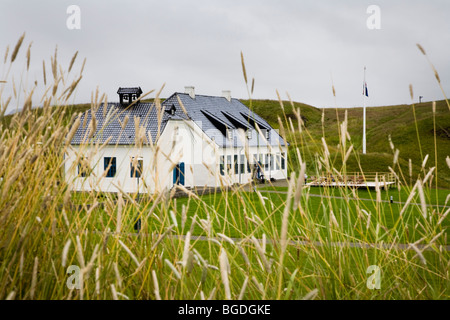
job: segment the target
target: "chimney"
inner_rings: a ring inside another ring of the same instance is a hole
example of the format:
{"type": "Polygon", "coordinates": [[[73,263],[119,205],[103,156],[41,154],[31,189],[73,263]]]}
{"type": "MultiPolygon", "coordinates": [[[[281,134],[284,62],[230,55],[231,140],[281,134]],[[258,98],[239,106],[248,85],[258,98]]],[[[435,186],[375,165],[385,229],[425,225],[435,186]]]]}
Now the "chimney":
{"type": "Polygon", "coordinates": [[[195,99],[195,87],[193,86],[185,86],[185,93],[190,95],[189,96],[193,99],[195,99]]]}
{"type": "Polygon", "coordinates": [[[222,97],[226,98],[230,103],[231,101],[231,91],[229,90],[223,90],[222,93],[222,97]]]}

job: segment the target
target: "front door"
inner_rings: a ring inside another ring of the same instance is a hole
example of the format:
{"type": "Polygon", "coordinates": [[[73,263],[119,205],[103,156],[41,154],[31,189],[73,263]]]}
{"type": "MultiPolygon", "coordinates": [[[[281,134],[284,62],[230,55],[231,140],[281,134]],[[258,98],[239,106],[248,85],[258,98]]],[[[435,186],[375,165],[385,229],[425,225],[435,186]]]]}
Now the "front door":
{"type": "Polygon", "coordinates": [[[173,184],[176,185],[183,185],[184,187],[185,181],[185,166],[184,162],[177,164],[175,168],[173,170],[173,184]]]}

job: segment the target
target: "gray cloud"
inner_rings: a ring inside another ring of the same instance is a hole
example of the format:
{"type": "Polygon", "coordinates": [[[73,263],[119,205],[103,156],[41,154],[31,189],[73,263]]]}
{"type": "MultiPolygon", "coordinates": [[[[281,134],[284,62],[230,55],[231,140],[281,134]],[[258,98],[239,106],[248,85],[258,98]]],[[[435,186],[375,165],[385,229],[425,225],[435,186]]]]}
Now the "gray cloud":
{"type": "MultiPolygon", "coordinates": [[[[115,92],[119,86],[141,86],[143,90],[158,89],[166,82],[163,97],[183,89],[184,85],[194,85],[199,94],[217,95],[224,89],[230,89],[234,97],[247,98],[240,62],[240,50],[244,52],[249,77],[255,77],[256,85],[254,97],[274,99],[276,88],[284,95],[287,90],[294,100],[322,107],[335,105],[331,89],[332,78],[336,89],[338,107],[360,106],[362,102],[362,89],[363,67],[367,65],[367,79],[370,96],[366,103],[370,106],[403,103],[410,103],[408,84],[413,83],[417,95],[423,95],[425,100],[442,99],[442,94],[425,59],[414,45],[421,42],[438,70],[446,89],[450,80],[450,39],[449,2],[444,0],[424,1],[350,1],[272,1],[268,0],[230,1],[209,0],[205,1],[108,1],[104,0],[90,1],[15,1],[3,0],[0,4],[0,50],[14,46],[21,32],[27,33],[18,64],[10,71],[16,82],[28,83],[28,89],[35,80],[42,83],[42,60],[46,58],[47,70],[56,44],[60,63],[67,68],[74,51],[80,51],[75,69],[79,69],[83,58],[88,58],[84,76],[76,93],[75,102],[88,102],[95,87],[107,93],[110,100],[116,100],[115,92]],[[66,25],[66,7],[75,3],[81,7],[81,30],[67,30],[66,25]],[[370,30],[366,27],[367,7],[373,3],[381,7],[381,30],[370,30]],[[32,40],[32,66],[28,75],[24,70],[26,45],[32,40]]],[[[12,91],[9,82],[5,87],[5,93],[12,91]]]]}

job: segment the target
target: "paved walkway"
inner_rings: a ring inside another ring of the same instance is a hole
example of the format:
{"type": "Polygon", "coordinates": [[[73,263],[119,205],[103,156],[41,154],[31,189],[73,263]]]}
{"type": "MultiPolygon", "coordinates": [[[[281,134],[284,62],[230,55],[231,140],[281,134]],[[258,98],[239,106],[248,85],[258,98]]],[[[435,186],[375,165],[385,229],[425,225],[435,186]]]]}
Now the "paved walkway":
{"type": "MultiPolygon", "coordinates": [[[[324,242],[316,241],[294,240],[289,240],[288,245],[299,247],[309,247],[314,246],[319,247],[323,247],[327,246],[336,247],[362,248],[367,249],[383,249],[388,250],[392,249],[403,250],[416,250],[412,247],[414,246],[421,251],[431,251],[436,250],[429,244],[416,244],[390,243],[377,243],[379,244],[360,242],[324,242]]],[[[164,237],[184,240],[187,235],[178,235],[168,234],[161,238],[162,234],[138,233],[135,232],[131,233],[127,233],[123,232],[119,235],[146,237],[156,236],[155,243],[159,243],[164,237]]],[[[211,237],[190,235],[190,241],[228,241],[220,237],[211,237]]],[[[245,238],[229,237],[235,244],[243,241],[250,241],[249,238],[245,238]]],[[[99,234],[116,235],[116,233],[112,232],[90,231],[90,233],[99,234]]],[[[439,250],[450,251],[450,245],[436,247],[439,250]]],[[[266,239],[267,243],[274,244],[279,243],[280,240],[266,239]]],[[[262,239],[256,239],[261,242],[262,242],[262,239]]]]}
{"type": "MultiPolygon", "coordinates": [[[[290,240],[288,244],[293,246],[304,247],[308,247],[312,246],[321,247],[327,246],[336,247],[365,248],[366,249],[374,248],[389,250],[389,249],[406,250],[414,250],[411,244],[406,244],[398,243],[394,244],[388,243],[381,243],[377,244],[360,242],[328,242],[310,241],[290,240]]],[[[221,241],[225,239],[219,237],[215,237],[209,238],[205,236],[190,236],[191,240],[206,241],[214,240],[217,241],[221,241]]],[[[435,250],[428,244],[416,244],[415,247],[421,251],[430,251],[435,250]]],[[[185,240],[186,236],[184,235],[171,235],[167,237],[185,240]]],[[[249,238],[236,238],[234,237],[229,239],[233,240],[236,243],[245,240],[249,241],[249,238]]],[[[450,245],[445,245],[447,246],[442,246],[442,250],[450,251],[450,245]]],[[[266,239],[267,243],[277,243],[279,242],[271,239],[266,239]]],[[[257,239],[258,241],[262,241],[262,239],[257,239]]]]}

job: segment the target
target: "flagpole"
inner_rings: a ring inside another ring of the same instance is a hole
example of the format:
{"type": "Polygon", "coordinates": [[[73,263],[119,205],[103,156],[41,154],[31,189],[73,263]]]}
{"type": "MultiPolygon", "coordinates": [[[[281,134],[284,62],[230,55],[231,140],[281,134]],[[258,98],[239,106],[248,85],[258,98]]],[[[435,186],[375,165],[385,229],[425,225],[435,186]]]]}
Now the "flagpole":
{"type": "Polygon", "coordinates": [[[364,74],[363,93],[363,154],[366,154],[366,100],[365,102],[366,94],[366,67],[364,67],[364,74]]]}

